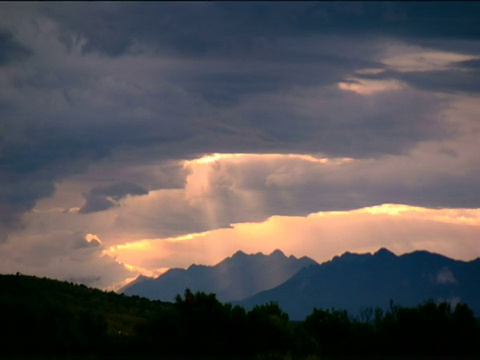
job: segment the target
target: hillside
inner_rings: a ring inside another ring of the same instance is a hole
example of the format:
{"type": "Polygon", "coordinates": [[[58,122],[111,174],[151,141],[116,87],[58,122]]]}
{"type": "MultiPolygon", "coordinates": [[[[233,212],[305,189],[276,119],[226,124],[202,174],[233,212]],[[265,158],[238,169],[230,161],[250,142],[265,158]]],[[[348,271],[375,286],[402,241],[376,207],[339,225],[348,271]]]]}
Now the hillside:
{"type": "Polygon", "coordinates": [[[136,335],[141,327],[155,314],[167,304],[137,297],[128,297],[111,292],[106,292],[66,282],[17,274],[18,275],[0,275],[0,338],[3,351],[13,350],[20,339],[30,346],[25,351],[59,353],[71,351],[80,352],[93,350],[97,346],[101,347],[107,338],[114,342],[121,341],[126,336],[136,335]]]}

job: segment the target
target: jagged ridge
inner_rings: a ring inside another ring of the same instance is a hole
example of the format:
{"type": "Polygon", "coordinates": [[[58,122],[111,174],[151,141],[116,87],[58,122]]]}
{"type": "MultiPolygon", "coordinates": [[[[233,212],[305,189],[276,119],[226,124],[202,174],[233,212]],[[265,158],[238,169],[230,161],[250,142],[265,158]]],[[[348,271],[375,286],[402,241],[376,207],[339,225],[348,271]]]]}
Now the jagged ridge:
{"type": "Polygon", "coordinates": [[[293,256],[288,257],[279,250],[275,250],[269,255],[258,253],[249,255],[240,251],[213,266],[193,265],[186,269],[172,269],[156,278],[146,279],[142,278],[126,286],[120,291],[128,295],[137,295],[171,302],[177,294],[183,294],[186,287],[194,291],[199,291],[216,294],[218,299],[225,302],[244,299],[261,291],[270,289],[281,284],[303,268],[318,263],[307,257],[297,258],[293,256]]]}
{"type": "Polygon", "coordinates": [[[310,313],[314,307],[344,309],[356,315],[364,307],[375,307],[388,308],[391,300],[398,304],[406,306],[415,306],[424,301],[431,299],[437,301],[466,302],[479,316],[480,312],[480,289],[478,285],[480,278],[480,259],[467,262],[459,261],[425,251],[419,251],[398,256],[386,249],[381,249],[373,254],[353,254],[348,252],[325,263],[305,268],[281,285],[273,289],[259,293],[239,303],[248,309],[258,304],[275,301],[294,319],[300,320],[310,313]]]}

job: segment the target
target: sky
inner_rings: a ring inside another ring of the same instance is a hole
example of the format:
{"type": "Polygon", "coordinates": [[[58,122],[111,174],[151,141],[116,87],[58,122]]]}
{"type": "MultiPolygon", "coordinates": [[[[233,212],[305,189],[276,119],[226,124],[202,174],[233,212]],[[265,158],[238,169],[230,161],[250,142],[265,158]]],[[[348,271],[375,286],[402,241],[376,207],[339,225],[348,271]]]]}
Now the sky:
{"type": "Polygon", "coordinates": [[[0,11],[0,273],[22,273],[65,280],[104,289],[117,289],[140,274],[157,276],[171,267],[187,268],[191,263],[213,265],[237,251],[270,253],[279,248],[288,255],[308,256],[320,263],[346,251],[364,253],[385,247],[398,254],[424,249],[468,262],[480,255],[480,2],[2,2],[0,11]]]}

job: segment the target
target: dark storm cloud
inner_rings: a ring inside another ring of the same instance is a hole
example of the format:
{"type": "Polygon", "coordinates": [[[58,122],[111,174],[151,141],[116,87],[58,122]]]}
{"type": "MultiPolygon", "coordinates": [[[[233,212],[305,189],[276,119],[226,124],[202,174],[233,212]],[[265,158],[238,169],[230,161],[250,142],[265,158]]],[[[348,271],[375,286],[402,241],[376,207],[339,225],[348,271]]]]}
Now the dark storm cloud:
{"type": "Polygon", "coordinates": [[[385,80],[396,79],[406,83],[413,87],[420,89],[437,92],[456,93],[470,93],[472,94],[480,92],[480,82],[472,80],[480,77],[480,60],[475,59],[473,60],[459,61],[450,63],[446,69],[437,70],[413,71],[405,71],[401,72],[393,70],[386,70],[380,73],[374,74],[358,74],[357,78],[364,79],[385,80]]]}
{"type": "Polygon", "coordinates": [[[480,60],[478,59],[474,60],[468,60],[460,62],[457,63],[458,66],[462,68],[478,70],[480,69],[480,60]]]}
{"type": "Polygon", "coordinates": [[[480,93],[480,82],[471,81],[475,78],[480,78],[480,71],[476,70],[472,71],[466,71],[458,69],[460,70],[437,71],[433,71],[418,73],[410,73],[400,74],[396,77],[411,85],[421,89],[451,93],[480,93]]]}
{"type": "Polygon", "coordinates": [[[78,5],[73,8],[69,6],[48,6],[43,10],[62,24],[62,35],[59,39],[71,47],[76,35],[83,35],[88,42],[81,47],[84,52],[99,51],[110,56],[119,56],[129,51],[135,40],[144,41],[157,46],[159,51],[171,52],[173,47],[176,51],[186,54],[196,54],[204,52],[212,41],[204,36],[212,34],[211,29],[215,27],[216,15],[211,13],[212,7],[208,5],[191,3],[192,4],[125,3],[91,5],[78,5]]]}
{"type": "Polygon", "coordinates": [[[93,188],[90,192],[84,195],[86,201],[79,211],[81,213],[89,213],[106,210],[117,205],[119,201],[129,195],[135,196],[148,194],[148,191],[137,184],[123,182],[110,185],[111,186],[93,188]]]}
{"type": "Polygon", "coordinates": [[[329,3],[314,3],[297,17],[294,22],[297,28],[304,31],[317,32],[325,31],[333,33],[394,36],[407,39],[412,42],[420,41],[433,38],[464,38],[477,39],[480,35],[480,25],[476,20],[480,14],[480,7],[477,2],[473,5],[466,2],[364,2],[331,2],[329,3]]]}
{"type": "MultiPolygon", "coordinates": [[[[384,67],[378,56],[382,42],[393,39],[415,43],[432,41],[437,48],[450,49],[462,39],[476,39],[480,34],[479,5],[463,3],[414,4],[402,3],[246,2],[151,3],[143,2],[91,3],[38,3],[18,8],[16,21],[3,20],[11,29],[0,32],[0,66],[3,88],[0,98],[0,183],[1,210],[5,223],[13,224],[21,213],[33,207],[37,200],[54,192],[54,183],[70,175],[83,172],[89,165],[122,149],[131,155],[129,161],[133,163],[146,159],[189,159],[211,152],[303,152],[317,152],[332,156],[366,157],[406,152],[422,140],[443,139],[451,134],[440,114],[447,102],[427,93],[403,91],[376,95],[367,100],[360,95],[338,90],[337,83],[347,81],[359,69],[384,67]]],[[[451,70],[416,74],[387,72],[380,79],[399,79],[417,88],[478,92],[478,85],[468,75],[451,70]]],[[[105,210],[112,206],[113,195],[93,191],[87,194],[82,212],[105,210]]],[[[476,62],[462,62],[460,66],[476,71],[476,62]]]]}
{"type": "Polygon", "coordinates": [[[10,63],[24,59],[29,56],[32,55],[32,51],[23,45],[19,42],[15,40],[11,33],[4,31],[0,30],[0,66],[8,65],[10,63]]]}
{"type": "Polygon", "coordinates": [[[87,163],[95,158],[103,149],[90,146],[74,146],[80,144],[56,137],[52,137],[52,132],[48,137],[32,136],[29,144],[20,142],[12,144],[10,139],[1,143],[0,164],[0,172],[2,176],[0,182],[0,201],[3,207],[4,216],[1,217],[0,226],[11,229],[20,226],[20,215],[35,206],[37,200],[52,195],[55,191],[54,182],[58,179],[85,170],[87,163]]]}
{"type": "Polygon", "coordinates": [[[375,96],[367,101],[356,94],[335,89],[326,91],[312,91],[300,92],[296,97],[282,96],[260,98],[246,105],[244,109],[234,111],[243,115],[242,119],[232,114],[231,119],[233,127],[235,121],[256,129],[264,142],[262,146],[268,145],[275,152],[326,153],[334,157],[348,156],[360,158],[389,153],[403,153],[422,140],[439,139],[448,136],[449,129],[442,121],[441,111],[446,104],[434,97],[418,92],[403,91],[389,92],[375,96]]]}
{"type": "MultiPolygon", "coordinates": [[[[182,87],[189,93],[195,96],[199,96],[207,103],[213,106],[222,108],[235,105],[248,98],[261,94],[275,93],[279,91],[285,92],[297,87],[308,87],[334,84],[342,80],[345,74],[361,68],[383,67],[380,63],[355,57],[347,57],[332,53],[327,53],[332,49],[326,50],[311,47],[318,45],[314,42],[304,45],[298,45],[302,49],[297,49],[291,42],[284,44],[275,44],[267,59],[262,57],[252,59],[252,62],[245,62],[245,59],[231,59],[228,64],[222,63],[214,70],[211,63],[207,63],[205,67],[199,67],[197,72],[173,74],[171,80],[182,87]]],[[[330,43],[324,40],[323,46],[328,47],[330,43]]]]}
{"type": "Polygon", "coordinates": [[[54,193],[55,187],[52,181],[53,177],[48,180],[30,176],[26,176],[19,174],[4,172],[0,172],[1,176],[0,181],[0,243],[7,240],[7,233],[20,227],[21,225],[21,214],[31,209],[35,204],[37,199],[50,196],[54,193]]]}
{"type": "Polygon", "coordinates": [[[480,15],[479,3],[455,2],[421,3],[407,3],[383,2],[379,3],[337,2],[307,2],[283,3],[253,2],[247,3],[214,3],[131,3],[49,6],[45,11],[63,24],[65,30],[81,34],[88,40],[83,51],[100,51],[112,56],[118,56],[128,51],[135,39],[156,45],[159,52],[171,51],[187,56],[219,54],[226,56],[250,57],[255,52],[257,41],[263,37],[274,39],[283,36],[306,36],[320,34],[342,34],[360,36],[394,36],[417,40],[436,38],[460,38],[475,39],[480,36],[480,26],[477,20],[480,15]]]}
{"type": "MultiPolygon", "coordinates": [[[[297,85],[305,86],[336,83],[349,73],[361,68],[382,66],[368,59],[369,52],[364,45],[361,50],[353,48],[351,55],[346,48],[340,55],[331,53],[332,44],[319,42],[316,49],[302,47],[290,48],[283,43],[281,39],[332,35],[374,40],[380,37],[390,37],[407,40],[411,43],[421,43],[438,39],[476,39],[480,34],[480,27],[475,14],[480,15],[480,5],[460,2],[452,3],[397,3],[393,2],[371,3],[344,2],[340,3],[259,3],[198,3],[178,4],[140,3],[94,4],[70,6],[47,6],[44,11],[62,24],[62,39],[68,46],[82,35],[87,41],[81,46],[84,52],[99,52],[111,56],[131,54],[136,43],[146,44],[158,53],[203,61],[207,59],[229,59],[230,65],[226,68],[219,67],[214,71],[209,61],[205,67],[199,66],[190,73],[177,72],[169,75],[170,79],[184,88],[187,92],[200,97],[212,106],[227,106],[235,103],[244,96],[290,88],[297,85]],[[318,76],[311,76],[314,70],[318,76]],[[313,63],[320,65],[314,68],[313,63]]],[[[405,80],[414,86],[424,89],[431,89],[436,86],[447,91],[456,90],[462,87],[463,79],[458,80],[456,73],[443,74],[436,80],[436,72],[422,76],[405,76],[405,80]]],[[[465,91],[476,91],[476,85],[465,85],[465,91]]]]}

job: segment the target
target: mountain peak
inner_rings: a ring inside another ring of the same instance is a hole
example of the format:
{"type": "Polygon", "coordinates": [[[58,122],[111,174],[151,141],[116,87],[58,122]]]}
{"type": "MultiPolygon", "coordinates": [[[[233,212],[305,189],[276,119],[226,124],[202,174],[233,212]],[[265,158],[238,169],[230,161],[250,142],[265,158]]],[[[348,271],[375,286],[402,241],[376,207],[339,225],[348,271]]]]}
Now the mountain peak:
{"type": "Polygon", "coordinates": [[[373,254],[374,256],[391,257],[397,257],[394,253],[387,249],[382,247],[378,251],[373,254]]]}
{"type": "Polygon", "coordinates": [[[132,284],[126,288],[126,294],[144,296],[154,299],[169,301],[187,288],[193,291],[200,291],[208,293],[215,293],[220,301],[227,301],[240,300],[259,292],[273,288],[284,282],[305,267],[315,263],[314,261],[305,257],[301,259],[286,256],[282,251],[277,249],[268,255],[259,252],[252,254],[248,254],[240,250],[236,252],[231,256],[212,266],[202,265],[192,265],[186,269],[172,269],[162,274],[154,281],[144,281],[132,284]]]}
{"type": "Polygon", "coordinates": [[[268,255],[263,254],[265,253],[260,252],[253,254],[248,254],[241,250],[239,250],[233,254],[230,258],[231,259],[243,259],[251,257],[255,257],[266,258],[270,257],[277,258],[287,258],[285,254],[280,250],[276,248],[273,252],[268,255]]]}
{"type": "Polygon", "coordinates": [[[234,253],[231,257],[233,258],[240,257],[244,257],[249,255],[244,252],[240,250],[238,250],[238,251],[234,253]]]}
{"type": "Polygon", "coordinates": [[[270,255],[270,256],[281,257],[283,258],[286,257],[284,253],[280,250],[279,249],[275,249],[270,255]]]}
{"type": "Polygon", "coordinates": [[[139,274],[135,280],[136,281],[141,281],[152,278],[145,275],[141,274],[140,275],[139,274]]]}
{"type": "Polygon", "coordinates": [[[118,291],[119,293],[123,293],[126,289],[134,284],[139,284],[144,282],[148,282],[150,280],[155,279],[152,277],[150,277],[140,274],[134,280],[120,288],[118,291]]]}

